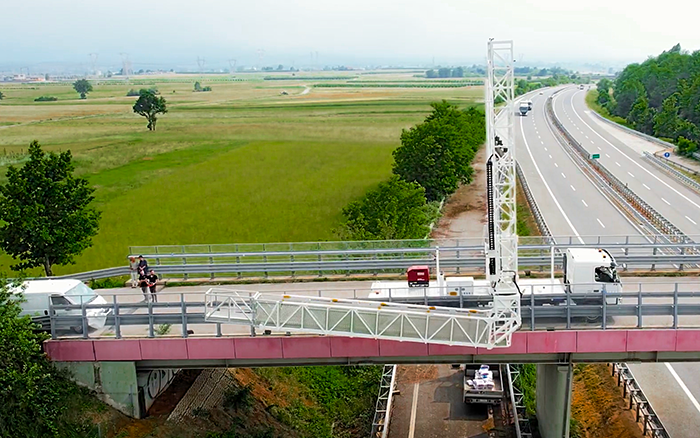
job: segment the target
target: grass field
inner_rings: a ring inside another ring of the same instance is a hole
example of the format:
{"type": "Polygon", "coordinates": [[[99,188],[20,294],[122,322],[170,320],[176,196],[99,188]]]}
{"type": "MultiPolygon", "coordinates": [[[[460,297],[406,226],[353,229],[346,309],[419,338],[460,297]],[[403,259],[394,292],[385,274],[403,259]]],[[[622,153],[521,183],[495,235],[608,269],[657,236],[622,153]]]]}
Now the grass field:
{"type": "MultiPolygon", "coordinates": [[[[391,174],[392,151],[399,143],[400,130],[421,121],[430,110],[429,103],[443,98],[462,106],[479,104],[484,90],[479,87],[440,89],[402,88],[311,88],[322,80],[264,81],[261,75],[240,75],[246,81],[224,83],[216,78],[177,75],[177,79],[148,77],[137,81],[140,85],[121,83],[97,85],[87,100],[80,100],[69,84],[23,85],[0,84],[0,90],[8,97],[0,102],[0,183],[4,180],[7,163],[20,161],[30,141],[37,139],[48,150],[71,150],[75,158],[77,174],[87,177],[96,190],[96,207],[103,212],[99,234],[94,240],[94,246],[79,257],[76,265],[54,269],[59,274],[124,264],[129,245],[333,240],[342,207],[391,174]],[[169,103],[169,112],[159,119],[157,132],[148,132],[145,119],[130,111],[136,97],[126,97],[127,90],[156,86],[169,103]],[[213,88],[212,92],[195,93],[191,91],[196,80],[213,88]],[[34,98],[44,95],[57,96],[58,102],[33,102],[34,98]]],[[[390,73],[390,80],[413,80],[412,73],[390,73]]],[[[0,271],[6,271],[11,259],[0,255],[0,271]]],[[[372,76],[372,80],[381,80],[382,74],[372,76]]]]}

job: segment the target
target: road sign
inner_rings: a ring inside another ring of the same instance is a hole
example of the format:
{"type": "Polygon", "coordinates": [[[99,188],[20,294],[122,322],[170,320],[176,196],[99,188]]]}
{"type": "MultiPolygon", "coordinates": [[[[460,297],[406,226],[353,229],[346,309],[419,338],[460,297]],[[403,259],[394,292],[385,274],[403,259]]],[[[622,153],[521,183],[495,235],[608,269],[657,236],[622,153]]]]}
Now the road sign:
{"type": "Polygon", "coordinates": [[[591,157],[591,159],[598,159],[600,158],[600,154],[592,154],[591,157]]]}
{"type": "Polygon", "coordinates": [[[670,156],[670,152],[664,152],[663,156],[666,158],[669,158],[670,156]]]}

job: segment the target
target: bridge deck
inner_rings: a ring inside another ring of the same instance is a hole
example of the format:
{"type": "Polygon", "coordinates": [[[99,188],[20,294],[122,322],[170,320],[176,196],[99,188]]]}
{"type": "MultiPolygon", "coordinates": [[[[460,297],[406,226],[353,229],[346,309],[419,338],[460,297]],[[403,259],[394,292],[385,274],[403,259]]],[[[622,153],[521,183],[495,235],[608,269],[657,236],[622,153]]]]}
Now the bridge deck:
{"type": "Polygon", "coordinates": [[[165,338],[94,340],[63,339],[46,341],[43,348],[54,361],[134,361],[142,368],[191,368],[214,367],[311,365],[374,363],[454,363],[477,362],[526,363],[638,361],[700,361],[700,330],[665,330],[643,329],[639,330],[599,330],[520,332],[514,333],[512,347],[487,350],[487,349],[359,338],[316,336],[272,336],[204,338],[165,338]]]}

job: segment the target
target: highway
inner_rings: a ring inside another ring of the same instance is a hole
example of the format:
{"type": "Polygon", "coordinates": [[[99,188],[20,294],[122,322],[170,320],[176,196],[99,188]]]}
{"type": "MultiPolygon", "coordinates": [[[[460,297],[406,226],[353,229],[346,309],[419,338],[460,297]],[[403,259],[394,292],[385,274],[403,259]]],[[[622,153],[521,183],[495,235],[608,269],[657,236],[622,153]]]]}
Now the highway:
{"type": "MultiPolygon", "coordinates": [[[[554,97],[554,112],[565,127],[589,153],[599,153],[601,162],[606,168],[644,200],[663,215],[687,235],[700,235],[700,196],[696,193],[642,159],[642,151],[637,147],[629,147],[623,139],[630,134],[622,132],[617,135],[603,128],[600,121],[594,119],[585,103],[585,91],[574,89],[567,89],[554,97]]],[[[649,147],[658,150],[662,148],[647,141],[649,147]]],[[[644,140],[639,140],[630,144],[634,145],[644,140]]]]}
{"type": "MultiPolygon", "coordinates": [[[[637,227],[616,209],[587,178],[556,140],[545,119],[545,99],[557,90],[549,89],[530,94],[534,109],[525,117],[519,117],[516,123],[516,147],[518,159],[549,228],[554,235],[596,235],[641,234],[637,227]]],[[[601,163],[620,180],[628,183],[631,189],[688,235],[700,235],[700,197],[641,160],[641,150],[658,150],[656,145],[635,138],[635,150],[620,141],[624,136],[594,120],[584,102],[585,92],[569,86],[554,98],[555,113],[564,126],[590,153],[601,153],[601,163]]],[[[700,427],[700,364],[631,364],[631,369],[671,435],[677,438],[695,438],[700,427]]]]}

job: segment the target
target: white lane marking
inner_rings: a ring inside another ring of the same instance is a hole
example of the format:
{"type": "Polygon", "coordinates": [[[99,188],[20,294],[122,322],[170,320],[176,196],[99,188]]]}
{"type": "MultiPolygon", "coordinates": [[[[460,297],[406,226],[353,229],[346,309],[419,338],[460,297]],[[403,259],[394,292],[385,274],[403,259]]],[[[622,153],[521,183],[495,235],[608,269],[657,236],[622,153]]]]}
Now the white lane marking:
{"type": "Polygon", "coordinates": [[[544,145],[544,143],[541,139],[541,144],[544,145]]]}
{"type": "Polygon", "coordinates": [[[410,419],[409,428],[408,438],[413,438],[415,433],[415,425],[417,410],[419,384],[417,381],[415,384],[414,382],[413,395],[411,413],[410,419]]]}
{"type": "Polygon", "coordinates": [[[601,151],[603,150],[599,147],[596,148],[600,151],[601,151]]]}
{"type": "Polygon", "coordinates": [[[555,167],[559,168],[558,167],[558,164],[556,163],[554,163],[555,167]]]}
{"type": "Polygon", "coordinates": [[[535,160],[525,136],[522,120],[521,117],[521,134],[527,150],[529,155],[536,170],[540,178],[543,182],[549,194],[560,212],[571,229],[573,233],[578,237],[579,243],[584,244],[584,240],[580,236],[580,235],[571,222],[569,218],[566,214],[558,201],[554,195],[549,185],[548,185],[535,160]]]}
{"type": "Polygon", "coordinates": [[[670,202],[663,198],[661,198],[663,202],[664,202],[668,205],[671,205],[670,202]]]}
{"type": "Polygon", "coordinates": [[[695,225],[697,225],[697,224],[694,220],[687,216],[684,217],[687,219],[695,225]]]}
{"type": "Polygon", "coordinates": [[[643,183],[643,185],[647,190],[651,190],[650,187],[643,183]]]}
{"type": "Polygon", "coordinates": [[[588,205],[585,201],[585,200],[582,199],[582,204],[583,202],[584,206],[588,207],[588,205]]]}
{"type": "Polygon", "coordinates": [[[552,159],[552,155],[550,154],[549,153],[549,158],[552,159]]]}
{"type": "Polygon", "coordinates": [[[573,191],[576,191],[575,187],[572,185],[570,185],[570,186],[573,191]]]}
{"type": "Polygon", "coordinates": [[[584,136],[588,139],[590,138],[586,135],[584,136]]]}
{"type": "Polygon", "coordinates": [[[615,162],[615,163],[618,167],[622,167],[621,166],[619,162],[615,162]]]}
{"type": "MultiPolygon", "coordinates": [[[[686,196],[674,188],[650,171],[644,167],[635,160],[626,154],[617,147],[611,143],[606,139],[599,133],[591,128],[583,119],[578,113],[572,103],[572,108],[577,117],[590,129],[603,140],[611,146],[625,157],[630,161],[652,177],[683,198],[697,208],[700,209],[700,204],[696,203],[686,196]]],[[[580,93],[579,91],[574,94],[580,93]]],[[[573,102],[573,96],[572,99],[573,102]]]]}
{"type": "Polygon", "coordinates": [[[630,172],[628,171],[627,173],[632,177],[634,178],[634,175],[630,172]]]}
{"type": "Polygon", "coordinates": [[[544,150],[547,151],[548,151],[547,147],[544,147],[544,150]]]}
{"type": "Polygon", "coordinates": [[[673,377],[690,400],[698,412],[700,412],[700,404],[692,394],[681,378],[678,375],[670,363],[666,362],[665,364],[668,370],[673,377]]]}
{"type": "Polygon", "coordinates": [[[597,218],[598,223],[604,228],[605,228],[605,225],[600,221],[601,220],[597,218]]]}
{"type": "Polygon", "coordinates": [[[566,179],[566,176],[562,171],[561,175],[566,179]]]}

